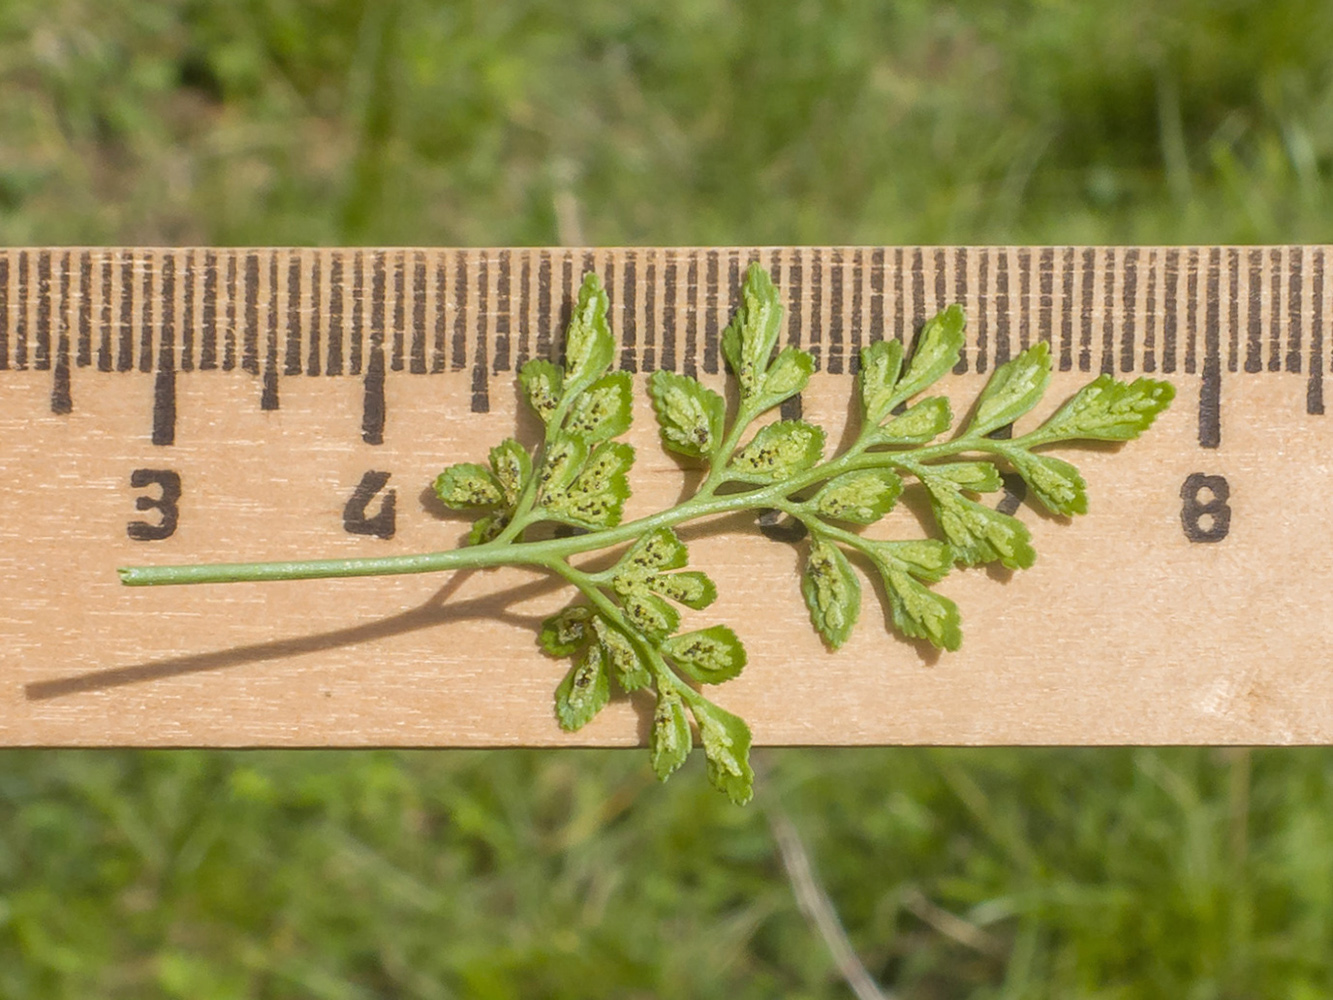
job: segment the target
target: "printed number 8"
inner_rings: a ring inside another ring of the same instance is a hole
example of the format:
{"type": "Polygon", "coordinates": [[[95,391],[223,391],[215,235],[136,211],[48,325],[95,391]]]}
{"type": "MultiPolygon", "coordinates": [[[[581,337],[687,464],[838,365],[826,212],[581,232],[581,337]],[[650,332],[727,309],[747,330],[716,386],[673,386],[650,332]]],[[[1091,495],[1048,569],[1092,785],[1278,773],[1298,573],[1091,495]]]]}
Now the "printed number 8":
{"type": "Polygon", "coordinates": [[[1228,482],[1224,476],[1193,473],[1186,478],[1180,490],[1180,496],[1182,500],[1181,521],[1185,535],[1192,542],[1210,543],[1220,541],[1226,537],[1229,531],[1231,516],[1231,509],[1227,502],[1230,494],[1228,482]],[[1201,503],[1200,495],[1206,491],[1211,496],[1201,503]]]}

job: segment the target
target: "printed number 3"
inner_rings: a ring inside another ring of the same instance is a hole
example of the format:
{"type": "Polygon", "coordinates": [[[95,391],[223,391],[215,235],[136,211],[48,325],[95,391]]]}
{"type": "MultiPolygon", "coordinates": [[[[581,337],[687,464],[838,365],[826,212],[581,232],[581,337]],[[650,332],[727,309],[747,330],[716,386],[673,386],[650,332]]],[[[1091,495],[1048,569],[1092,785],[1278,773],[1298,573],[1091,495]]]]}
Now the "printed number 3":
{"type": "Polygon", "coordinates": [[[160,512],[159,522],[155,524],[140,520],[130,521],[127,525],[127,533],[131,539],[142,541],[163,540],[175,533],[179,518],[178,503],[182,491],[180,474],[172,470],[136,469],[131,474],[130,485],[139,490],[154,484],[160,487],[160,495],[156,497],[141,495],[136,497],[136,509],[140,511],[156,510],[160,512]]]}

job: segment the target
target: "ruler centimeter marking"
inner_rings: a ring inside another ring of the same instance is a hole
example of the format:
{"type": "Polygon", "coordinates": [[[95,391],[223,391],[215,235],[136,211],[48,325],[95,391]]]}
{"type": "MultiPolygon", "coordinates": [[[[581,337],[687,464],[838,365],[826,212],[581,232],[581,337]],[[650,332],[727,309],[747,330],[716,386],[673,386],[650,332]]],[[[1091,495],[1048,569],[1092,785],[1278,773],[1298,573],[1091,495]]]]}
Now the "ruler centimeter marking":
{"type": "Polygon", "coordinates": [[[1220,397],[1223,372],[1304,374],[1307,414],[1324,413],[1324,373],[1330,369],[1324,246],[1211,247],[884,247],[438,250],[424,249],[0,249],[0,372],[51,371],[51,411],[72,412],[77,369],[154,375],[151,441],[170,446],[175,440],[177,375],[197,371],[241,371],[257,377],[261,410],[278,410],[282,377],[353,376],[364,380],[362,438],[371,445],[384,443],[386,377],[471,372],[470,409],[488,413],[493,380],[533,357],[553,357],[581,274],[595,269],[607,288],[622,370],[718,373],[720,333],[736,306],[743,269],[758,260],[787,294],[786,343],[812,351],[817,367],[832,374],[853,373],[860,346],[883,337],[910,339],[929,315],[956,301],[967,309],[972,334],[955,371],[986,373],[1038,339],[1049,342],[1058,371],[1199,374],[1198,441],[1212,449],[1221,441],[1220,397]]]}

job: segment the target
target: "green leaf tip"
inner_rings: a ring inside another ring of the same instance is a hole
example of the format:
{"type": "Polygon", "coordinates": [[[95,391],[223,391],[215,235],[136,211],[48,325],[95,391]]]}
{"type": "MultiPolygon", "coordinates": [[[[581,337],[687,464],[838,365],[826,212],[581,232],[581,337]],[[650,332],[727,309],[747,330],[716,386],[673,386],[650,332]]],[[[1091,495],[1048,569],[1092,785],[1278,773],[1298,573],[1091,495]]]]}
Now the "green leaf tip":
{"type": "Polygon", "coordinates": [[[748,725],[738,717],[703,699],[692,702],[691,708],[698,724],[707,762],[707,775],[711,783],[737,805],[744,805],[752,798],[754,775],[748,760],[752,737],[748,725]]]}
{"type": "Polygon", "coordinates": [[[801,588],[813,625],[830,647],[837,650],[848,639],[859,615],[861,600],[861,591],[858,579],[846,556],[836,544],[817,537],[812,542],[807,558],[801,588]]]}
{"type": "Polygon", "coordinates": [[[558,367],[549,361],[542,359],[531,359],[522,366],[519,376],[520,386],[530,405],[544,423],[549,423],[556,412],[563,394],[564,372],[558,367]]]}
{"type": "Polygon", "coordinates": [[[731,322],[721,335],[723,352],[738,380],[743,398],[755,396],[762,390],[764,376],[779,335],[783,309],[778,293],[767,272],[758,263],[752,263],[747,271],[741,291],[741,302],[731,322]]]}
{"type": "Polygon", "coordinates": [[[1110,374],[1102,374],[1063,405],[1032,435],[1040,443],[1071,440],[1127,441],[1135,439],[1151,426],[1157,416],[1167,408],[1175,395],[1174,386],[1169,382],[1141,377],[1130,383],[1117,381],[1110,374]]]}
{"type": "Polygon", "coordinates": [[[573,605],[544,620],[538,635],[539,645],[550,655],[560,657],[571,656],[585,645],[589,638],[593,613],[590,607],[582,605],[573,605]]]}
{"type": "Polygon", "coordinates": [[[822,456],[825,434],[821,428],[802,421],[791,420],[772,423],[761,427],[752,440],[733,459],[728,471],[734,480],[755,483],[771,483],[790,478],[814,466],[822,456]]]}
{"type": "Polygon", "coordinates": [[[649,588],[660,595],[694,610],[702,610],[712,604],[717,598],[716,584],[702,571],[687,571],[685,572],[655,575],[648,582],[649,588]]]}
{"type": "Polygon", "coordinates": [[[976,435],[988,434],[1012,422],[1030,410],[1039,402],[1049,382],[1051,367],[1048,344],[1040,342],[997,368],[978,399],[973,420],[967,431],[976,435]]]}
{"type": "Polygon", "coordinates": [[[584,726],[608,703],[610,695],[609,677],[606,666],[606,657],[601,644],[589,644],[581,658],[570,670],[557,688],[556,697],[556,713],[561,728],[567,731],[576,731],[584,726]]]}
{"type": "MultiPolygon", "coordinates": [[[[808,533],[798,588],[815,631],[831,651],[848,642],[860,616],[863,584],[853,560],[872,569],[888,632],[944,650],[957,650],[963,640],[959,607],[934,588],[957,566],[1031,567],[1036,556],[1028,529],[1019,518],[994,508],[1004,469],[1019,473],[1034,500],[1058,516],[1086,513],[1088,486],[1074,464],[1045,450],[1066,440],[1127,441],[1145,432],[1174,397],[1171,383],[1142,377],[1125,383],[1103,374],[1086,385],[1032,431],[1000,433],[1035,410],[1051,379],[1050,348],[1041,340],[995,369],[956,431],[949,393],[935,386],[956,369],[965,337],[965,313],[956,304],[925,321],[909,351],[900,340],[873,340],[860,353],[856,384],[861,426],[829,457],[825,431],[812,422],[763,416],[807,389],[815,377],[815,357],[796,346],[778,347],[783,325],[783,298],[763,267],[752,264],[738,290],[738,307],[721,335],[721,348],[737,388],[733,398],[689,376],[659,369],[645,380],[663,449],[703,465],[692,493],[667,508],[623,524],[635,450],[620,438],[631,428],[635,376],[611,369],[618,350],[606,292],[595,272],[583,276],[564,335],[562,360],[528,359],[517,374],[521,393],[541,421],[537,442],[506,438],[490,449],[488,465],[465,461],[445,468],[434,480],[434,493],[446,507],[474,514],[467,548],[400,557],[336,561],[344,575],[521,566],[556,574],[579,593],[574,602],[543,619],[535,641],[546,654],[569,661],[554,691],[554,721],[566,732],[584,728],[609,704],[614,691],[656,699],[648,741],[650,768],[663,781],[682,767],[699,741],[709,782],[736,804],[753,797],[752,734],[744,721],[704,697],[749,667],[742,636],[726,624],[692,622],[691,615],[720,602],[716,583],[690,562],[682,526],[742,512],[777,511],[808,533]],[[905,530],[911,538],[881,538],[905,530]]],[[[214,567],[132,567],[119,571],[125,584],[211,582],[329,576],[329,561],[214,567]]]]}
{"type": "Polygon", "coordinates": [[[952,422],[952,414],[949,402],[945,397],[927,397],[914,404],[901,413],[886,421],[873,435],[874,443],[897,446],[926,443],[948,430],[952,422]]]}
{"type": "Polygon", "coordinates": [[[957,364],[964,341],[965,316],[961,305],[952,305],[928,321],[919,335],[906,371],[899,382],[894,394],[896,403],[910,398],[934,383],[957,364]]]}
{"type": "Polygon", "coordinates": [[[673,688],[660,689],[654,716],[649,745],[651,765],[659,780],[665,780],[686,761],[693,747],[693,736],[683,701],[679,693],[673,688]]]}
{"type": "Polygon", "coordinates": [[[903,358],[903,346],[898,340],[873,342],[861,351],[858,377],[858,386],[861,402],[863,422],[868,425],[878,424],[888,416],[899,401],[895,391],[901,371],[903,358]]]}
{"type": "Polygon", "coordinates": [[[646,579],[648,574],[659,571],[683,568],[688,564],[688,550],[670,527],[659,527],[645,533],[634,543],[617,564],[622,576],[628,576],[635,581],[646,579]]]}
{"type": "Polygon", "coordinates": [[[659,369],[649,379],[649,392],[664,446],[669,450],[691,458],[711,458],[723,438],[726,411],[725,401],[719,394],[705,387],[694,378],[659,369]]]}
{"type": "Polygon", "coordinates": [[[597,444],[624,433],[630,426],[632,415],[632,377],[626,372],[616,372],[601,377],[576,397],[571,406],[564,427],[564,431],[580,438],[590,445],[597,444]]]}
{"type": "Polygon", "coordinates": [[[620,597],[626,620],[632,628],[649,639],[659,643],[678,628],[680,621],[680,614],[669,602],[645,586],[633,588],[620,597]]]}
{"type": "Polygon", "coordinates": [[[705,629],[671,637],[662,643],[661,652],[683,673],[700,683],[715,684],[734,678],[740,674],[747,662],[746,650],[732,628],[722,625],[716,625],[705,629]]]}
{"type": "Polygon", "coordinates": [[[902,480],[892,469],[875,469],[847,473],[828,482],[815,497],[812,502],[816,511],[821,517],[866,525],[876,522],[892,509],[903,488],[902,480]]]}
{"type": "Polygon", "coordinates": [[[789,346],[778,354],[765,375],[762,388],[762,405],[767,408],[779,405],[805,388],[814,370],[814,358],[809,352],[789,346]]]}
{"type": "MultiPolygon", "coordinates": [[[[627,473],[633,462],[634,452],[629,444],[610,441],[598,445],[576,469],[571,481],[543,493],[542,500],[546,512],[552,519],[573,525],[591,528],[609,528],[620,523],[623,505],[630,494],[627,473]]],[[[558,482],[564,478],[564,473],[552,479],[558,482]]]]}
{"type": "Polygon", "coordinates": [[[444,470],[434,481],[434,491],[442,503],[454,509],[483,509],[496,506],[504,502],[505,494],[501,484],[489,469],[474,463],[459,463],[444,470]]]}
{"type": "Polygon", "coordinates": [[[621,688],[627,693],[648,687],[652,684],[652,675],[639,650],[629,636],[620,627],[610,624],[604,617],[598,616],[592,622],[594,631],[606,657],[607,664],[621,688]]]}
{"type": "MultiPolygon", "coordinates": [[[[503,502],[508,509],[512,509],[532,474],[531,456],[516,439],[510,438],[490,450],[489,456],[492,473],[503,494],[503,502]]],[[[437,494],[440,486],[437,479],[437,494]]]]}
{"type": "Polygon", "coordinates": [[[609,301],[596,272],[589,272],[585,277],[566,332],[565,345],[566,358],[564,379],[570,386],[567,392],[576,393],[599,378],[605,372],[614,356],[615,343],[607,321],[609,301]]]}
{"type": "Polygon", "coordinates": [[[962,640],[961,619],[957,605],[950,599],[931,590],[913,577],[909,571],[900,565],[887,564],[881,571],[890,607],[890,619],[894,627],[906,638],[926,640],[937,648],[954,651],[960,648],[962,640]]]}
{"type": "Polygon", "coordinates": [[[1067,516],[1087,513],[1088,505],[1085,483],[1081,475],[1073,465],[1057,457],[1033,453],[1016,448],[1006,455],[1022,477],[1033,495],[1052,513],[1067,516]]]}
{"type": "Polygon", "coordinates": [[[1027,527],[1019,519],[962,496],[959,485],[947,477],[926,474],[923,478],[936,520],[960,562],[966,565],[979,565],[998,561],[1008,569],[1030,568],[1036,557],[1027,527]]]}

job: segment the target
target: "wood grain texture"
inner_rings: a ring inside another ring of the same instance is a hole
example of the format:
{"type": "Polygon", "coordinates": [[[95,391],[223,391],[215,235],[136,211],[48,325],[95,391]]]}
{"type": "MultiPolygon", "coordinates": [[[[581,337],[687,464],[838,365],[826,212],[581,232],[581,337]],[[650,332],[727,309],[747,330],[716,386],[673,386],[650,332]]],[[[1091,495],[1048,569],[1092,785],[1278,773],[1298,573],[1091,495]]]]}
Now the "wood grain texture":
{"type": "MultiPolygon", "coordinates": [[[[1178,400],[1142,442],[1056,451],[1086,474],[1092,513],[1067,523],[1022,505],[1039,557],[1027,572],[959,571],[938,586],[963,609],[964,648],[938,657],[889,634],[868,581],[860,626],[843,650],[828,653],[809,626],[798,588],[801,548],[771,541],[740,517],[684,530],[694,563],[717,579],[723,597],[689,622],[733,624],[751,653],[746,674],[716,690],[719,703],[749,720],[758,744],[1331,743],[1333,567],[1319,556],[1333,497],[1332,435],[1321,405],[1330,342],[1322,247],[1206,248],[732,248],[545,251],[70,249],[0,251],[0,743],[8,745],[281,746],[532,746],[637,744],[645,739],[651,704],[621,697],[578,735],[558,731],[551,696],[566,666],[536,651],[534,627],[570,596],[560,584],[522,571],[142,590],[120,587],[113,570],[121,564],[396,554],[453,547],[467,527],[432,504],[426,487],[445,463],[481,457],[503,435],[535,432],[518,405],[512,369],[526,357],[559,352],[561,314],[585,263],[609,278],[622,367],[636,371],[632,516],[675,503],[692,476],[661,451],[644,389],[646,369],[671,366],[723,388],[715,340],[749,258],[770,265],[793,310],[786,340],[817,350],[822,367],[802,399],[803,413],[838,438],[848,418],[855,348],[874,338],[910,335],[923,317],[957,298],[970,310],[966,366],[943,385],[962,413],[1002,358],[1044,337],[1061,367],[1035,421],[1102,369],[1172,379],[1178,400]],[[1182,528],[1182,486],[1194,473],[1227,478],[1231,527],[1220,542],[1190,542],[1182,528]],[[136,510],[135,470],[174,471],[180,479],[179,525],[168,539],[133,540],[126,526],[157,521],[159,512],[136,510]],[[393,538],[346,532],[343,508],[367,472],[386,472],[397,503],[393,538]]],[[[871,531],[888,537],[920,537],[924,530],[909,502],[871,531]]]]}

